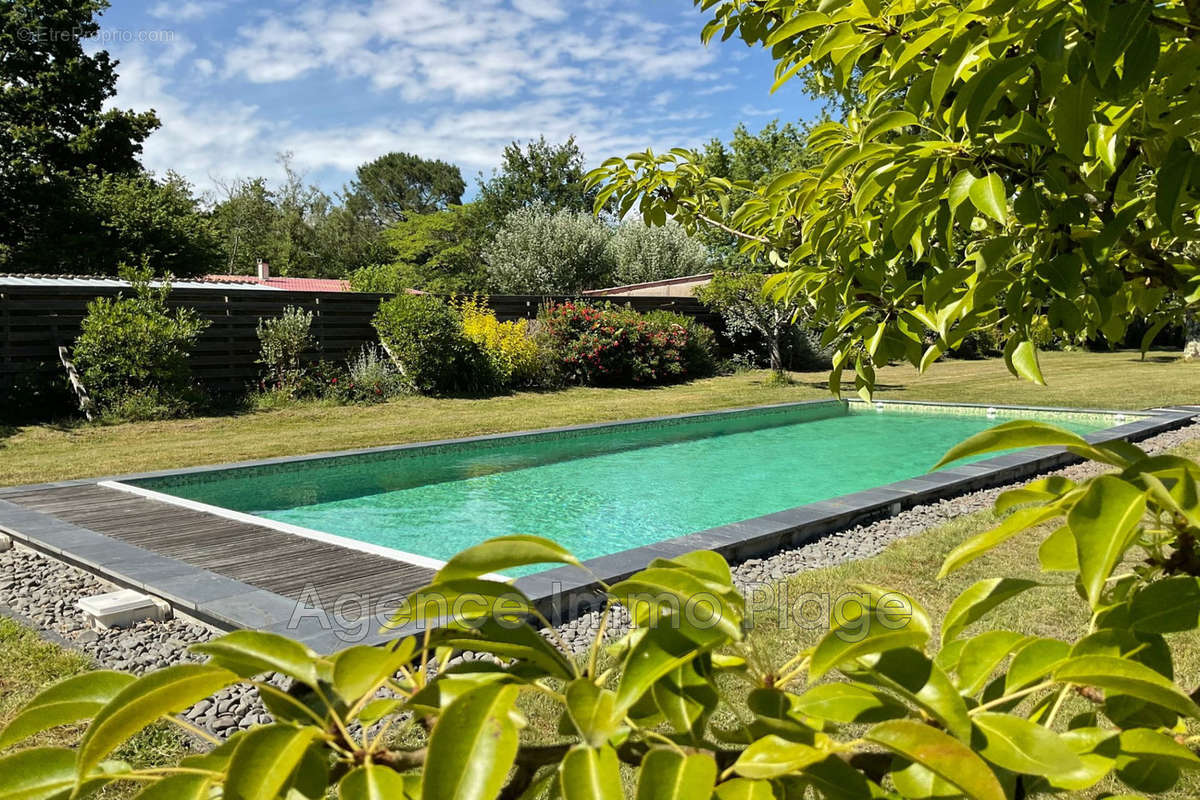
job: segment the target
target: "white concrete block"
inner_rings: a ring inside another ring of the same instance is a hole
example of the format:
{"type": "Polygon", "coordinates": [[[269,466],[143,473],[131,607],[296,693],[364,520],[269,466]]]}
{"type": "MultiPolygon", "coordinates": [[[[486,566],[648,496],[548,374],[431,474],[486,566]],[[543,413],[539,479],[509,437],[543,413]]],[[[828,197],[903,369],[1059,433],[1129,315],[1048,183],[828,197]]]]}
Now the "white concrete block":
{"type": "Polygon", "coordinates": [[[0,532],[0,552],[3,552],[12,549],[13,545],[13,539],[8,535],[0,532]]]}
{"type": "Polygon", "coordinates": [[[95,628],[102,630],[114,627],[130,627],[146,619],[161,621],[171,617],[171,606],[165,601],[131,589],[125,589],[114,592],[83,598],[77,602],[77,606],[86,616],[90,624],[95,628]]]}

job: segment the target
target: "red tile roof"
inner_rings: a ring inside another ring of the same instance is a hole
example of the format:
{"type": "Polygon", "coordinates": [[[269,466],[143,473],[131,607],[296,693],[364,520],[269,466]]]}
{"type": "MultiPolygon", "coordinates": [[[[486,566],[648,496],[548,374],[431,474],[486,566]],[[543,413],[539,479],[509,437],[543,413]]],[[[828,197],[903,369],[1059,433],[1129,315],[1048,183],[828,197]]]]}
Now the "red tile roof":
{"type": "Polygon", "coordinates": [[[310,278],[300,277],[277,277],[273,276],[264,280],[254,275],[206,275],[203,280],[214,282],[252,283],[270,288],[293,291],[338,292],[346,292],[351,290],[348,281],[337,279],[310,278]]]}

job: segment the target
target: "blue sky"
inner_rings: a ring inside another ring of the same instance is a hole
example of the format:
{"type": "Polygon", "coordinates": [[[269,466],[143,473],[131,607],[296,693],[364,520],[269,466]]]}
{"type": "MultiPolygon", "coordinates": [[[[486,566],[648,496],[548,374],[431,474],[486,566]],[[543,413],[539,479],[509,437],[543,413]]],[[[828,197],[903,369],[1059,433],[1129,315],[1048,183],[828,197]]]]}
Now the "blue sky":
{"type": "Polygon", "coordinates": [[[698,38],[705,17],[687,0],[290,0],[152,0],[145,2],[116,0],[102,18],[102,36],[90,47],[107,49],[120,60],[117,107],[157,110],[164,126],[148,140],[143,161],[153,171],[177,170],[207,193],[237,177],[280,175],[277,153],[292,152],[295,166],[327,191],[339,190],[359,163],[396,149],[457,163],[471,186],[478,171],[490,172],[507,142],[544,136],[557,142],[574,133],[591,163],[647,147],[695,146],[714,136],[725,138],[739,120],[756,129],[776,116],[788,121],[814,118],[819,107],[794,86],[769,95],[773,67],[765,53],[734,40],[705,47],[698,38]]]}

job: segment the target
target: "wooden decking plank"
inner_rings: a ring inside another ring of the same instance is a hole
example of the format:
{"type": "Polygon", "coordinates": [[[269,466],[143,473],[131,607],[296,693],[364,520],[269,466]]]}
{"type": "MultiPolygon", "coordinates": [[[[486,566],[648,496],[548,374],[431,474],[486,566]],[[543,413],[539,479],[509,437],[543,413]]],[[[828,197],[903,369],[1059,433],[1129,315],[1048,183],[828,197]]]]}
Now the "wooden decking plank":
{"type": "Polygon", "coordinates": [[[94,484],[80,486],[52,487],[5,495],[7,501],[158,553],[294,599],[314,590],[329,605],[348,595],[362,597],[373,605],[386,597],[400,597],[429,582],[435,573],[432,569],[276,530],[165,503],[94,484]]]}

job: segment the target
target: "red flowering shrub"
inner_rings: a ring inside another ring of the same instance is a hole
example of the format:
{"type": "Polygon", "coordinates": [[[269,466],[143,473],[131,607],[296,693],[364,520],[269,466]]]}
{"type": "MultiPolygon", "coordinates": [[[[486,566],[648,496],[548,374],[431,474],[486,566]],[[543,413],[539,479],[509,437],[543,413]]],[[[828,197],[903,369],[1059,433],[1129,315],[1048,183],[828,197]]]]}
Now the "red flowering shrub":
{"type": "Polygon", "coordinates": [[[546,307],[539,318],[542,328],[557,354],[564,378],[569,382],[591,385],[648,385],[668,383],[711,375],[715,367],[712,333],[688,317],[661,311],[644,314],[609,304],[593,305],[583,302],[567,302],[546,307]]]}

